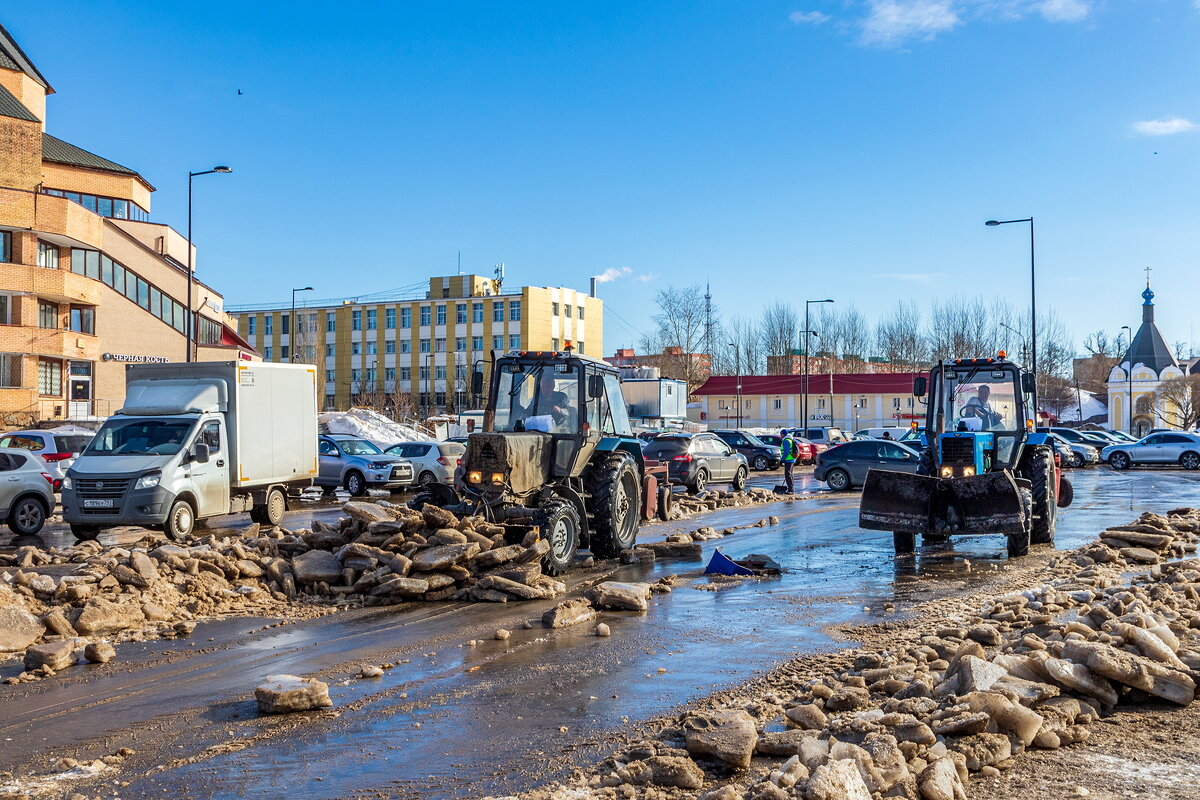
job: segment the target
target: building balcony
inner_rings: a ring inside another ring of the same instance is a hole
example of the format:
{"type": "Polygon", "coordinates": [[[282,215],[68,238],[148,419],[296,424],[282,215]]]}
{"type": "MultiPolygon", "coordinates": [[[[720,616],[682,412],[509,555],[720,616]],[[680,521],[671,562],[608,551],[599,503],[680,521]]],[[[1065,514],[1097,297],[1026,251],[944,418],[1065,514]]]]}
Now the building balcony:
{"type": "Polygon", "coordinates": [[[35,356],[73,360],[96,361],[100,359],[101,349],[98,337],[66,329],[46,329],[32,326],[14,325],[0,325],[0,352],[19,353],[35,356]]]}
{"type": "Polygon", "coordinates": [[[29,294],[62,303],[66,302],[87,305],[99,305],[101,297],[101,284],[97,281],[64,269],[53,269],[20,264],[0,263],[0,284],[6,291],[29,294]]]}
{"type": "Polygon", "coordinates": [[[88,210],[81,205],[65,198],[39,194],[36,198],[36,210],[34,228],[37,232],[51,235],[42,237],[62,244],[81,245],[93,249],[102,249],[104,223],[103,218],[97,214],[88,210]],[[70,240],[64,242],[58,236],[70,240]]]}

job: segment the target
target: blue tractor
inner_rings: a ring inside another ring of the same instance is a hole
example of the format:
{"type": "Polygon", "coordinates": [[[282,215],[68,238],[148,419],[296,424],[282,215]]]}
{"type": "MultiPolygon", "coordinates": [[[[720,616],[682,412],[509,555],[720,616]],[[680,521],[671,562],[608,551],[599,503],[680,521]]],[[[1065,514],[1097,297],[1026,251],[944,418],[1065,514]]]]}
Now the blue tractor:
{"type": "Polygon", "coordinates": [[[1030,544],[1053,542],[1058,508],[1069,506],[1074,491],[1065,477],[1047,435],[1034,430],[1034,377],[1000,354],[998,358],[948,359],[933,366],[928,375],[915,378],[913,395],[926,399],[925,445],[917,474],[871,469],[864,485],[860,510],[860,527],[892,531],[896,554],[913,553],[917,533],[926,541],[944,541],[948,535],[1005,533],[1009,557],[1026,555],[1030,544]]]}

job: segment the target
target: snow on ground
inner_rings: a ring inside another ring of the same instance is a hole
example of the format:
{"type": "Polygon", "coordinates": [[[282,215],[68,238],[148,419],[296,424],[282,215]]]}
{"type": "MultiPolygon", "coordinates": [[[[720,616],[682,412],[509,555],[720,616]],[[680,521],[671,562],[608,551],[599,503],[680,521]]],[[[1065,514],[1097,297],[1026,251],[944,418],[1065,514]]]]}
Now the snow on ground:
{"type": "Polygon", "coordinates": [[[373,410],[361,408],[353,408],[345,412],[325,412],[318,416],[319,423],[330,433],[355,435],[372,442],[382,449],[400,442],[421,441],[434,441],[433,436],[413,425],[396,422],[373,410]]]}
{"type": "MultiPolygon", "coordinates": [[[[1060,422],[1074,422],[1081,421],[1080,412],[1080,405],[1082,405],[1082,420],[1086,421],[1096,417],[1108,417],[1108,408],[1104,403],[1097,399],[1095,393],[1084,390],[1078,390],[1078,397],[1074,390],[1069,390],[1071,399],[1057,416],[1060,422]]],[[[1043,404],[1042,411],[1053,411],[1043,404]]]]}

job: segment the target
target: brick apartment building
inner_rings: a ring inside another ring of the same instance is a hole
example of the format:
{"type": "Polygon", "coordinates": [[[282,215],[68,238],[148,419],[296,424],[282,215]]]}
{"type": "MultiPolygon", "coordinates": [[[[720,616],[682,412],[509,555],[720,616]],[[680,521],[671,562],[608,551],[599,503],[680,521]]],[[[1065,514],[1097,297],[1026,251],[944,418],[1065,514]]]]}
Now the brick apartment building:
{"type": "Polygon", "coordinates": [[[315,363],[325,376],[323,407],[330,410],[362,405],[398,413],[469,408],[470,374],[476,362],[489,360],[491,350],[561,350],[569,341],[576,353],[600,357],[603,339],[603,300],[566,287],[520,287],[510,290],[490,278],[474,274],[430,278],[426,290],[319,302],[297,306],[294,330],[290,303],[240,306],[232,310],[241,336],[255,347],[266,361],[315,363]]]}
{"type": "MultiPolygon", "coordinates": [[[[0,25],[0,424],[25,426],[46,420],[107,415],[119,407],[124,395],[124,364],[139,361],[183,361],[186,355],[187,240],[169,226],[149,221],[152,185],[139,173],[45,132],[47,98],[54,90],[8,32],[0,25]]],[[[219,292],[197,281],[193,289],[199,360],[220,360],[254,357],[252,349],[239,339],[221,309],[224,300],[219,292]]]]}

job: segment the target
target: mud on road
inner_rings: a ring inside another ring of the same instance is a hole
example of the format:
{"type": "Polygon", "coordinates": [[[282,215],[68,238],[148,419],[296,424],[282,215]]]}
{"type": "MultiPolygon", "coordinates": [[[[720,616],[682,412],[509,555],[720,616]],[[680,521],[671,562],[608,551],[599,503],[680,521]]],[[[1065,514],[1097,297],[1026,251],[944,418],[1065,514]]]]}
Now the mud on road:
{"type": "MultiPolygon", "coordinates": [[[[602,612],[614,635],[595,638],[587,625],[551,631],[532,624],[552,602],[502,606],[452,603],[361,609],[279,627],[273,618],[202,623],[189,640],[122,644],[114,663],[71,670],[40,683],[0,689],[6,712],[0,731],[5,746],[0,761],[18,783],[48,796],[115,787],[123,798],[172,796],[427,797],[476,796],[522,790],[600,761],[622,741],[654,730],[656,721],[725,689],[742,686],[797,658],[825,658],[848,642],[899,623],[921,604],[966,602],[1035,570],[1050,554],[1037,550],[1016,568],[1006,560],[999,537],[959,540],[897,565],[888,538],[856,528],[857,496],[823,494],[799,501],[716,512],[701,519],[647,527],[642,538],[652,541],[703,524],[719,527],[749,525],[771,513],[781,522],[705,544],[702,561],[659,560],[651,564],[605,565],[571,574],[569,593],[606,578],[652,581],[674,573],[682,578],[672,594],[656,597],[647,613],[602,612]],[[259,718],[253,708],[252,689],[265,675],[283,671],[329,680],[334,710],[283,718],[259,718]],[[716,546],[733,558],[759,551],[771,555],[788,570],[779,580],[717,584],[699,573],[716,546]],[[125,747],[137,751],[100,776],[70,776],[47,785],[33,776],[61,775],[59,758],[94,759],[125,747]],[[380,679],[355,678],[362,663],[394,663],[380,679]],[[491,638],[497,627],[513,631],[506,642],[491,638]]],[[[1200,504],[1200,484],[1181,473],[1076,472],[1077,506],[1060,518],[1059,548],[1071,548],[1144,510],[1200,504]]]]}

